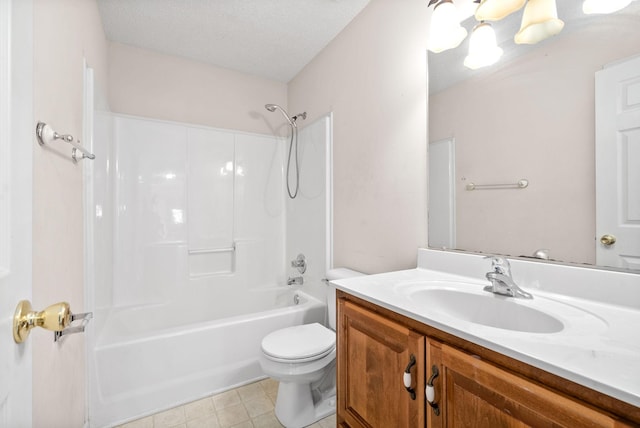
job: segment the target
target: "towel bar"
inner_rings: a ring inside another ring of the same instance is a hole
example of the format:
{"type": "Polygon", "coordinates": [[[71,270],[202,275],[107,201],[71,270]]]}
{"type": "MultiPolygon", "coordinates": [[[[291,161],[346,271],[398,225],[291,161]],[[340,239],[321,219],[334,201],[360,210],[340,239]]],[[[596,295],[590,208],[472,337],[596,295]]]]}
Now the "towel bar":
{"type": "Polygon", "coordinates": [[[529,186],[529,182],[527,179],[521,179],[517,183],[499,184],[481,184],[469,183],[465,186],[467,191],[477,190],[496,189],[523,189],[529,186]]]}
{"type": "Polygon", "coordinates": [[[36,129],[36,134],[39,144],[43,146],[57,140],[61,140],[67,142],[73,147],[72,152],[72,158],[74,163],[85,158],[93,160],[96,156],[74,141],[74,136],[67,134],[60,134],[53,130],[50,126],[43,122],[38,122],[36,129]]]}

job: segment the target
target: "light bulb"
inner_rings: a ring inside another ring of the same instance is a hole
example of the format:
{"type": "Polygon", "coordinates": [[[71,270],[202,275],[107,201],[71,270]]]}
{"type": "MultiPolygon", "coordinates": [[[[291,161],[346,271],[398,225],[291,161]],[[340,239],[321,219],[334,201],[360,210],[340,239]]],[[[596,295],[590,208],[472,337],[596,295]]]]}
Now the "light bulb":
{"type": "Polygon", "coordinates": [[[503,54],[503,50],[497,46],[495,33],[490,24],[481,21],[474,29],[471,35],[469,43],[469,52],[464,61],[464,65],[472,70],[491,65],[498,61],[503,54]]]}
{"type": "Polygon", "coordinates": [[[525,4],[527,0],[482,0],[475,13],[475,18],[479,21],[495,21],[500,20],[512,13],[522,8],[525,4]]]}
{"type": "Polygon", "coordinates": [[[467,35],[467,32],[460,24],[458,15],[452,0],[443,0],[436,4],[431,21],[429,44],[428,50],[437,53],[457,47],[467,35]]]}
{"type": "Polygon", "coordinates": [[[557,17],[557,9],[555,0],[529,0],[525,7],[522,19],[521,29],[514,37],[515,43],[520,44],[534,44],[559,33],[564,28],[564,22],[557,17]]]}

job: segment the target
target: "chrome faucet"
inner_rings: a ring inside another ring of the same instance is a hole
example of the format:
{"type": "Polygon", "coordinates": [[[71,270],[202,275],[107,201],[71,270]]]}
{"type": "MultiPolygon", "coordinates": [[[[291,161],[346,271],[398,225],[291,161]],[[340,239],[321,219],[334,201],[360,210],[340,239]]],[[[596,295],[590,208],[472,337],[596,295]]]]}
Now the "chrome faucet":
{"type": "Polygon", "coordinates": [[[506,258],[495,256],[488,256],[492,261],[492,271],[486,273],[486,277],[492,284],[484,287],[484,291],[488,291],[496,294],[513,297],[517,297],[529,299],[534,298],[531,294],[521,289],[513,280],[511,276],[510,263],[506,258]]]}
{"type": "Polygon", "coordinates": [[[533,257],[536,258],[544,260],[549,260],[549,249],[538,249],[533,253],[533,257]]]}
{"type": "Polygon", "coordinates": [[[289,277],[287,280],[287,285],[303,285],[304,281],[304,280],[302,276],[299,276],[295,277],[289,277]]]}

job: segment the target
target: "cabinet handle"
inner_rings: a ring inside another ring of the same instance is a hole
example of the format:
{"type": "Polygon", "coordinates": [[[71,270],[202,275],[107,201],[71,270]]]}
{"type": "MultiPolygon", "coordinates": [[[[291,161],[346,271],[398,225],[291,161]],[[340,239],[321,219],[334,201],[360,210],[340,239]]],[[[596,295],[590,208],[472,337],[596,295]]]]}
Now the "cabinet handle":
{"type": "Polygon", "coordinates": [[[435,389],[433,383],[435,379],[439,376],[439,371],[437,366],[433,364],[432,369],[432,374],[428,380],[425,390],[426,399],[428,403],[433,410],[436,416],[439,416],[440,412],[439,406],[435,401],[435,389]]]}
{"type": "Polygon", "coordinates": [[[406,389],[410,395],[412,400],[416,400],[416,395],[415,390],[411,387],[412,383],[412,378],[410,370],[416,363],[415,355],[411,354],[410,356],[410,360],[403,374],[403,383],[406,389]]]}

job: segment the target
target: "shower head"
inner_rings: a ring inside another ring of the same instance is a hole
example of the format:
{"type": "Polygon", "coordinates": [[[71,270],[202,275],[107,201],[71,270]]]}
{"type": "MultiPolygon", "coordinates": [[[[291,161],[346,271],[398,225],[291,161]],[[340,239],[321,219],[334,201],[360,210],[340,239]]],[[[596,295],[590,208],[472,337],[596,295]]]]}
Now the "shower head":
{"type": "Polygon", "coordinates": [[[265,107],[268,111],[273,112],[277,110],[279,110],[283,115],[288,122],[292,127],[297,127],[295,123],[295,119],[292,120],[292,119],[288,114],[283,108],[276,104],[266,104],[265,107]]]}

